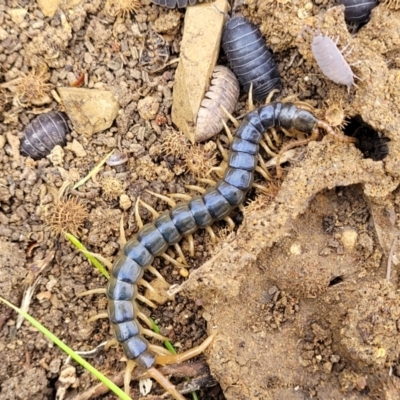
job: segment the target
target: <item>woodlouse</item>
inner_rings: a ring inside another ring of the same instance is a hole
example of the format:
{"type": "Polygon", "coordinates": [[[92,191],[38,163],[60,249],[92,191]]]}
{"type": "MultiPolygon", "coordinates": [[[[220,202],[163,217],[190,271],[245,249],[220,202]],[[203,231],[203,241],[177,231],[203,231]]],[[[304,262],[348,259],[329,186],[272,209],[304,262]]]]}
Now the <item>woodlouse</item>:
{"type": "Polygon", "coordinates": [[[197,0],[152,0],[152,3],[160,6],[170,8],[170,9],[177,8],[185,8],[189,5],[193,5],[196,4],[197,0]]]}
{"type": "Polygon", "coordinates": [[[233,17],[228,20],[224,28],[222,38],[222,47],[229,61],[230,66],[237,77],[244,91],[248,92],[252,82],[253,86],[253,98],[258,101],[263,101],[272,90],[281,87],[281,79],[274,60],[271,53],[268,49],[261,33],[257,26],[248,21],[243,17],[233,17]]]}
{"type": "Polygon", "coordinates": [[[221,66],[216,66],[213,72],[211,83],[209,88],[202,102],[198,113],[196,126],[195,141],[200,142],[208,139],[220,132],[223,128],[223,121],[227,121],[228,117],[221,107],[222,106],[230,113],[232,114],[237,104],[239,96],[239,84],[235,75],[227,67],[221,66]]]}
{"type": "Polygon", "coordinates": [[[67,115],[64,112],[54,111],[39,115],[35,118],[25,127],[23,137],[21,140],[21,153],[34,159],[40,159],[48,155],[56,145],[65,145],[67,135],[70,131],[67,115]]]}
{"type": "MultiPolygon", "coordinates": [[[[136,318],[140,318],[147,323],[145,317],[139,313],[135,300],[139,297],[137,286],[146,268],[150,268],[154,258],[165,252],[170,245],[178,243],[185,236],[191,234],[200,228],[206,228],[215,221],[225,218],[235,208],[243,203],[247,193],[252,186],[259,149],[259,144],[266,130],[275,127],[307,133],[316,134],[320,126],[337,137],[329,125],[317,119],[311,112],[301,109],[290,103],[271,103],[247,114],[238,129],[232,142],[228,159],[228,165],[223,178],[214,187],[207,190],[204,194],[192,198],[189,202],[178,205],[157,217],[152,223],[146,225],[131,239],[126,243],[114,264],[106,291],[108,302],[108,314],[116,339],[122,346],[127,359],[146,369],[161,383],[165,383],[160,376],[155,374],[154,364],[164,364],[177,362],[175,356],[156,355],[161,353],[157,347],[149,344],[143,336],[143,330],[136,318]]],[[[353,142],[353,138],[341,136],[339,140],[353,142]]],[[[175,399],[185,400],[179,393],[173,393],[175,399]]],[[[195,348],[188,351],[189,355],[197,354],[195,348]]]]}
{"type": "Polygon", "coordinates": [[[354,80],[355,76],[350,66],[343,55],[344,51],[348,48],[348,44],[341,52],[337,46],[337,41],[339,40],[333,41],[328,35],[323,35],[319,30],[317,34],[309,27],[307,25],[304,29],[308,29],[313,34],[313,38],[311,46],[313,55],[318,65],[325,76],[334,82],[338,84],[346,85],[349,92],[352,85],[356,86],[354,80]]]}
{"type": "Polygon", "coordinates": [[[345,19],[350,22],[353,22],[358,24],[367,22],[369,18],[372,9],[377,6],[378,2],[377,0],[338,0],[338,4],[345,5],[345,19]]]}

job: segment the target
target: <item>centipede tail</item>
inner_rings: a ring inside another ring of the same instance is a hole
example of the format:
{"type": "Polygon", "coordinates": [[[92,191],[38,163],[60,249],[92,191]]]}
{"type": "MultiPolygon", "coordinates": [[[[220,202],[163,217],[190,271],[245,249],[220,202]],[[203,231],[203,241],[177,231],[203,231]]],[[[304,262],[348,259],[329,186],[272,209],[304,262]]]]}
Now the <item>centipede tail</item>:
{"type": "Polygon", "coordinates": [[[293,129],[311,134],[319,122],[311,112],[300,109],[291,103],[273,103],[255,110],[247,115],[239,127],[232,143],[228,160],[228,166],[223,177],[214,187],[207,190],[204,194],[194,197],[186,203],[178,205],[171,210],[162,214],[151,223],[145,226],[124,246],[120,255],[115,262],[107,289],[109,319],[113,327],[116,339],[123,347],[126,357],[145,369],[152,368],[157,362],[157,355],[150,349],[150,345],[142,335],[140,325],[137,320],[137,307],[135,303],[138,282],[141,278],[146,267],[150,266],[154,258],[166,251],[167,247],[180,241],[183,236],[191,234],[200,228],[206,228],[214,222],[222,219],[229,215],[233,209],[243,203],[247,193],[252,186],[259,148],[259,144],[264,132],[273,127],[281,127],[288,130],[293,129]]]}

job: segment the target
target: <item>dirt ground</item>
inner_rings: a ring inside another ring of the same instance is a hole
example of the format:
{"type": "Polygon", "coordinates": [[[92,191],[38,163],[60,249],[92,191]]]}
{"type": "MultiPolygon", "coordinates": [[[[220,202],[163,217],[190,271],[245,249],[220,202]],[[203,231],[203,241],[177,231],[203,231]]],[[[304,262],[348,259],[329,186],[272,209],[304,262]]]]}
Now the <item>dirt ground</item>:
{"type": "MultiPolygon", "coordinates": [[[[195,256],[190,258],[187,240],[181,244],[189,266],[179,269],[160,258],[153,264],[174,288],[175,298],[153,310],[143,305],[143,311],[152,317],[181,352],[202,342],[213,330],[219,333],[199,362],[206,362],[218,385],[198,390],[199,399],[227,400],[268,399],[400,399],[400,303],[399,278],[400,83],[400,12],[381,4],[374,9],[369,23],[350,34],[340,7],[332,9],[333,1],[259,0],[242,7],[240,12],[261,27],[274,54],[284,84],[277,100],[294,95],[313,106],[318,117],[341,129],[359,139],[359,146],[338,142],[328,136],[297,149],[290,161],[284,165],[283,178],[268,182],[258,175],[255,182],[264,185],[264,192],[254,188],[244,209],[231,215],[237,227],[231,233],[222,222],[213,227],[219,239],[215,246],[204,231],[194,234],[195,256]],[[305,24],[339,39],[340,48],[349,43],[354,48],[348,58],[358,79],[350,91],[324,77],[313,59],[310,49],[311,34],[299,35],[305,24]]],[[[28,312],[75,350],[91,350],[113,337],[107,319],[87,320],[107,309],[104,294],[76,297],[81,291],[105,287],[106,280],[57,230],[58,191],[88,174],[112,149],[129,156],[121,165],[106,164],[96,177],[64,197],[82,206],[83,224],[71,225],[87,249],[113,261],[121,245],[119,229],[121,216],[127,238],[139,230],[133,207],[139,197],[158,211],[168,209],[167,203],[145,192],[145,188],[160,194],[181,193],[196,194],[184,185],[199,183],[194,170],[178,156],[164,154],[165,141],[172,128],[170,113],[176,64],[163,67],[167,59],[178,57],[184,11],[162,9],[144,0],[136,13],[119,14],[105,1],[62,2],[54,17],[45,17],[35,1],[0,1],[0,233],[0,295],[19,306],[26,286],[40,276],[28,312]],[[19,144],[24,126],[36,115],[62,108],[51,94],[56,87],[81,86],[112,91],[121,109],[111,128],[91,136],[80,135],[73,129],[63,153],[37,161],[19,155],[19,144]],[[29,95],[11,81],[33,73],[46,82],[45,95],[29,95]],[[157,105],[154,109],[140,106],[139,99],[157,105]],[[104,182],[114,177],[113,190],[104,182]],[[156,47],[151,39],[156,31],[156,47]],[[148,71],[162,67],[154,75],[148,71]]],[[[97,380],[79,366],[74,370],[64,364],[66,356],[25,321],[18,329],[16,314],[0,304],[0,399],[55,399],[70,399],[93,398],[112,399],[112,394],[78,397],[98,384],[97,380]],[[62,398],[60,387],[67,388],[62,398]]],[[[118,378],[125,365],[121,347],[98,351],[90,362],[108,377],[118,378]]],[[[222,161],[213,139],[201,149],[222,161]]],[[[137,380],[131,382],[131,398],[140,398],[137,380]]],[[[162,391],[156,384],[147,399],[159,399],[162,391]]],[[[140,214],[144,222],[152,221],[152,214],[141,206],[140,214]]],[[[235,115],[245,113],[245,102],[239,102],[235,115]]],[[[155,278],[146,272],[145,278],[150,281],[155,278]]]]}

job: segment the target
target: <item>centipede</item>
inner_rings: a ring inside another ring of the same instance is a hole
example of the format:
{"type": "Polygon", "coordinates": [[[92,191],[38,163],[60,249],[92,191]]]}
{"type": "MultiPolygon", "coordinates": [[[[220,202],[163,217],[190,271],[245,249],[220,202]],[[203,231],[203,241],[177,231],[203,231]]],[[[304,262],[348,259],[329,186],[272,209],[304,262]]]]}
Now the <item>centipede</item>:
{"type": "Polygon", "coordinates": [[[274,102],[256,109],[246,115],[237,130],[232,140],[228,157],[227,167],[222,178],[217,183],[202,194],[192,198],[187,202],[180,204],[158,216],[153,222],[146,225],[125,244],[113,265],[110,279],[106,291],[108,302],[108,316],[115,338],[122,347],[126,357],[136,365],[148,370],[149,374],[161,384],[176,400],[184,400],[184,398],[165,377],[161,376],[154,367],[158,364],[164,365],[184,361],[204,350],[212,340],[212,335],[199,346],[179,355],[166,355],[158,352],[157,346],[150,344],[143,335],[144,330],[137,319],[142,317],[137,304],[138,296],[138,283],[141,279],[146,268],[150,268],[154,258],[163,254],[169,246],[176,244],[184,237],[189,235],[201,228],[206,228],[215,222],[225,218],[236,208],[242,205],[253,183],[261,141],[265,132],[272,128],[298,131],[309,135],[310,140],[318,137],[320,127],[339,141],[351,143],[355,139],[337,133],[325,122],[317,119],[312,112],[292,103],[274,102]]]}

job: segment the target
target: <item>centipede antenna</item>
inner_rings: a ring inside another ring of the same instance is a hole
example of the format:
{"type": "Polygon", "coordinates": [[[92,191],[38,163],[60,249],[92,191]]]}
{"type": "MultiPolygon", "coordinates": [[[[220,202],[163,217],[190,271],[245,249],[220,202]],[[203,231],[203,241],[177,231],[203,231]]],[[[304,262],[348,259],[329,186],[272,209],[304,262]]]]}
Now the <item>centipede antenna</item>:
{"type": "Polygon", "coordinates": [[[175,400],[185,400],[184,396],[180,394],[173,384],[160,372],[156,369],[157,368],[151,367],[147,372],[150,376],[162,386],[175,400]]]}
{"type": "Polygon", "coordinates": [[[105,351],[109,350],[112,346],[116,346],[118,345],[118,341],[114,338],[113,338],[109,340],[105,343],[104,348],[105,351]]]}
{"type": "Polygon", "coordinates": [[[185,185],[185,186],[187,189],[196,191],[203,194],[204,193],[206,192],[206,189],[203,188],[195,185],[185,185]]]}
{"type": "Polygon", "coordinates": [[[233,137],[232,133],[230,129],[224,120],[222,120],[222,123],[224,127],[226,133],[230,143],[233,141],[233,137]]]}
{"type": "Polygon", "coordinates": [[[272,141],[269,135],[270,134],[265,133],[263,136],[271,150],[273,150],[278,151],[277,146],[276,148],[272,141]]]}
{"type": "Polygon", "coordinates": [[[235,224],[233,220],[228,216],[224,218],[225,221],[228,225],[229,230],[233,231],[235,227],[235,224]]]}
{"type": "Polygon", "coordinates": [[[166,260],[178,267],[181,268],[183,268],[187,265],[183,264],[179,263],[179,262],[168,255],[169,254],[163,253],[161,256],[166,260]]]}
{"type": "Polygon", "coordinates": [[[147,193],[151,194],[156,197],[162,200],[163,200],[168,203],[170,207],[174,207],[176,206],[176,202],[172,199],[166,196],[152,192],[153,191],[146,190],[147,193]]]}
{"type": "Polygon", "coordinates": [[[250,85],[248,97],[248,109],[249,111],[253,111],[255,108],[253,100],[253,82],[251,82],[250,85]]]}
{"type": "Polygon", "coordinates": [[[146,203],[141,200],[139,200],[140,204],[145,208],[152,214],[154,218],[158,218],[160,214],[152,207],[146,203]]]}
{"type": "Polygon", "coordinates": [[[93,316],[88,319],[88,322],[93,322],[100,319],[108,318],[108,313],[106,312],[101,312],[103,313],[99,313],[93,316]]]}
{"type": "Polygon", "coordinates": [[[167,337],[157,333],[149,329],[145,328],[141,328],[141,333],[145,334],[147,336],[152,337],[158,340],[163,341],[167,341],[171,340],[167,337]]]}
{"type": "Polygon", "coordinates": [[[78,294],[77,293],[77,297],[82,297],[94,294],[105,294],[106,292],[106,288],[95,288],[97,289],[93,289],[82,292],[78,294]]]}
{"type": "Polygon", "coordinates": [[[139,311],[138,307],[136,307],[137,312],[136,313],[137,317],[143,321],[151,330],[153,326],[152,322],[143,312],[139,311]]]}
{"type": "Polygon", "coordinates": [[[124,373],[124,391],[129,397],[130,391],[130,385],[132,374],[133,371],[136,366],[134,360],[127,360],[127,362],[124,373]]]}
{"type": "MultiPolygon", "coordinates": [[[[354,138],[334,131],[332,127],[326,122],[324,121],[318,120],[317,123],[317,127],[323,129],[336,140],[340,142],[351,143],[358,143],[358,142],[357,138],[354,138]]],[[[314,141],[317,137],[318,138],[319,133],[315,132],[314,131],[310,134],[314,141]]],[[[316,131],[319,129],[315,129],[316,131]]]]}
{"type": "Polygon", "coordinates": [[[179,256],[178,258],[180,258],[183,263],[184,266],[188,265],[187,262],[187,261],[183,253],[181,246],[180,247],[179,243],[175,243],[177,244],[174,244],[175,249],[177,252],[179,256]]]}
{"type": "MultiPolygon", "coordinates": [[[[144,303],[150,307],[154,309],[158,308],[157,307],[157,305],[150,300],[148,299],[144,296],[140,294],[137,294],[136,297],[136,299],[144,303]]],[[[154,288],[153,289],[154,291],[154,288]]]]}
{"type": "Polygon", "coordinates": [[[266,141],[262,140],[261,139],[260,144],[267,153],[269,155],[272,157],[276,156],[277,154],[272,151],[265,142],[266,141]]]}
{"type": "Polygon", "coordinates": [[[228,154],[226,150],[222,145],[219,138],[217,140],[217,146],[220,152],[224,159],[224,160],[228,160],[228,154]]]}
{"type": "Polygon", "coordinates": [[[194,257],[194,239],[192,234],[188,234],[190,235],[187,235],[187,237],[189,244],[189,253],[191,257],[194,257]]]}
{"type": "MultiPolygon", "coordinates": [[[[223,105],[220,105],[220,107],[229,119],[234,125],[237,129],[238,128],[240,124],[238,120],[234,117],[232,115],[223,105]]],[[[225,121],[222,120],[224,125],[225,129],[230,132],[230,131],[225,122],[225,121]]],[[[227,131],[228,137],[229,135],[227,131]]]]}
{"type": "MultiPolygon", "coordinates": [[[[149,349],[153,351],[157,354],[163,356],[167,356],[171,355],[171,352],[165,348],[157,345],[151,344],[149,344],[149,349]]],[[[169,340],[168,338],[167,340],[169,340]]]]}
{"type": "Polygon", "coordinates": [[[178,193],[174,193],[169,195],[170,197],[179,199],[186,200],[186,201],[191,200],[192,196],[188,195],[189,194],[178,193]]]}
{"type": "Polygon", "coordinates": [[[121,216],[120,225],[120,241],[122,246],[124,246],[125,245],[127,240],[126,241],[125,229],[124,231],[123,215],[121,216]]]}
{"type": "Polygon", "coordinates": [[[147,289],[151,291],[151,292],[155,292],[155,290],[151,285],[151,284],[142,278],[142,279],[139,280],[138,283],[139,284],[143,286],[147,289]]]}
{"type": "Polygon", "coordinates": [[[211,242],[214,244],[217,242],[217,239],[215,234],[213,230],[210,226],[207,226],[205,229],[209,235],[210,237],[211,242]]]}
{"type": "Polygon", "coordinates": [[[149,266],[148,265],[147,270],[150,272],[154,275],[159,279],[165,282],[167,281],[165,279],[154,266],[149,266]]]}
{"type": "Polygon", "coordinates": [[[139,229],[142,229],[144,225],[140,215],[139,212],[139,203],[140,199],[139,196],[135,204],[135,216],[139,229]]]}
{"type": "MultiPolygon", "coordinates": [[[[347,136],[334,131],[334,130],[329,124],[324,121],[318,120],[316,126],[323,129],[337,140],[341,142],[352,143],[356,143],[358,142],[357,138],[347,136]]],[[[314,137],[314,132],[312,132],[312,136],[314,137]]]]}
{"type": "Polygon", "coordinates": [[[205,350],[211,343],[218,332],[214,331],[205,341],[198,346],[192,348],[182,353],[178,354],[173,354],[162,356],[157,356],[156,359],[157,364],[165,365],[170,364],[180,363],[188,360],[200,354],[205,351],[205,350]]]}

